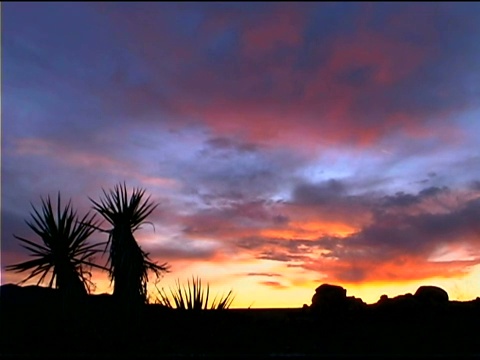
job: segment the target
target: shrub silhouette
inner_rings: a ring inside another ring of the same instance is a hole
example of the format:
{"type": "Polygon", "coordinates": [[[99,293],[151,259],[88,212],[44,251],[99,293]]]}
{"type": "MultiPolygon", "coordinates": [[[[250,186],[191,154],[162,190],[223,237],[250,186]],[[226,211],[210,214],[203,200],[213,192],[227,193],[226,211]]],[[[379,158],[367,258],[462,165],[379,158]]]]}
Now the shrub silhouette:
{"type": "Polygon", "coordinates": [[[229,308],[234,299],[232,289],[225,295],[218,297],[217,294],[210,305],[209,300],[210,291],[208,282],[205,288],[203,287],[200,279],[192,277],[192,283],[187,279],[187,286],[181,286],[179,280],[176,281],[176,287],[174,290],[170,289],[170,295],[168,295],[164,289],[159,289],[156,287],[158,295],[156,303],[173,309],[190,310],[205,310],[209,309],[221,310],[229,308]]]}
{"type": "Polygon", "coordinates": [[[133,235],[157,206],[149,201],[150,197],[144,198],[145,189],[134,188],[130,197],[127,193],[126,183],[117,185],[108,193],[103,189],[104,197],[98,202],[90,198],[96,210],[113,226],[109,231],[108,245],[110,245],[108,265],[111,280],[114,284],[113,296],[125,304],[147,303],[147,292],[148,272],[153,271],[158,278],[162,272],[167,272],[169,267],[166,263],[160,265],[150,260],[148,254],[141,249],[133,235]]]}
{"type": "Polygon", "coordinates": [[[32,205],[33,211],[31,215],[34,221],[26,221],[27,225],[41,238],[41,244],[15,235],[13,236],[21,242],[21,246],[28,250],[34,259],[16,264],[7,266],[5,270],[19,272],[31,271],[29,276],[19,283],[21,284],[40,275],[37,285],[41,284],[50,272],[51,277],[47,286],[58,288],[64,295],[75,297],[86,295],[90,288],[91,283],[90,278],[91,274],[86,270],[85,266],[106,269],[93,263],[91,259],[95,254],[101,251],[98,247],[103,244],[88,244],[87,239],[94,232],[95,222],[95,216],[88,213],[79,219],[76,212],[74,212],[70,201],[62,209],[60,192],[58,193],[57,202],[57,210],[55,215],[50,198],[42,199],[42,208],[41,213],[32,205]]]}

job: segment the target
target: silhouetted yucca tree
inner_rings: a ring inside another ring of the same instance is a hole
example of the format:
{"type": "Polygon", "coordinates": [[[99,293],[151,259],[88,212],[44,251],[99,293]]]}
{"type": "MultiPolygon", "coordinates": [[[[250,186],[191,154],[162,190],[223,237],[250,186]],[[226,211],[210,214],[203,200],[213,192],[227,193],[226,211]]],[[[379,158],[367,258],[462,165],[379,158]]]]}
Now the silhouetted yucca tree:
{"type": "Polygon", "coordinates": [[[23,283],[39,275],[38,286],[46,279],[47,275],[51,274],[48,286],[57,288],[64,294],[75,296],[86,295],[90,288],[91,283],[90,279],[91,275],[87,268],[96,267],[106,269],[92,262],[92,257],[100,251],[99,246],[105,244],[88,244],[87,239],[95,230],[95,215],[86,214],[80,219],[72,208],[71,200],[62,209],[60,192],[58,193],[57,202],[57,210],[54,211],[49,195],[45,201],[42,197],[42,208],[40,213],[32,204],[33,211],[31,214],[33,221],[25,221],[41,240],[36,242],[15,235],[13,236],[21,242],[21,246],[28,250],[33,259],[6,267],[7,271],[23,272],[30,271],[30,275],[19,283],[23,283]]]}
{"type": "Polygon", "coordinates": [[[113,227],[108,231],[109,235],[108,243],[110,246],[108,267],[110,274],[110,278],[114,284],[114,296],[125,303],[147,303],[147,292],[148,272],[152,270],[158,278],[162,272],[169,271],[166,263],[160,265],[150,260],[148,254],[141,249],[133,235],[157,206],[150,201],[150,197],[145,198],[145,189],[134,188],[129,197],[125,183],[116,185],[114,189],[107,192],[103,190],[104,197],[97,201],[90,199],[94,205],[94,209],[100,213],[113,227]]]}

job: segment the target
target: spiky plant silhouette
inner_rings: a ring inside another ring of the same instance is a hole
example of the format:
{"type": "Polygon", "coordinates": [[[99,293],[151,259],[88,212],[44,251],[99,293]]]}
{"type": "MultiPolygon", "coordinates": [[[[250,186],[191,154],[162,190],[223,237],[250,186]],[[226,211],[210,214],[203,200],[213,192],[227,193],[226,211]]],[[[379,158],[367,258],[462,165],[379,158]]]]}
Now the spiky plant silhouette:
{"type": "Polygon", "coordinates": [[[145,198],[145,189],[134,188],[129,198],[125,183],[115,185],[113,189],[108,192],[102,189],[104,196],[98,201],[89,198],[94,205],[94,209],[100,213],[113,227],[107,231],[110,235],[106,246],[110,245],[108,267],[111,280],[114,284],[113,295],[122,302],[127,304],[140,303],[147,303],[147,292],[148,274],[150,270],[159,278],[163,272],[167,272],[169,268],[166,262],[160,265],[150,260],[149,255],[141,249],[133,235],[157,206],[150,201],[150,197],[145,198]]]}
{"type": "Polygon", "coordinates": [[[173,309],[188,310],[205,310],[209,309],[214,310],[221,310],[228,309],[234,300],[234,296],[231,289],[226,295],[216,296],[210,304],[209,301],[209,296],[210,292],[208,282],[205,288],[203,287],[200,279],[192,277],[192,283],[187,279],[187,286],[181,286],[179,280],[176,281],[176,287],[173,291],[170,287],[170,295],[163,288],[159,289],[155,284],[158,294],[156,303],[173,309]]]}
{"type": "Polygon", "coordinates": [[[30,270],[30,275],[20,282],[21,284],[39,275],[38,286],[46,279],[47,275],[52,274],[47,286],[57,288],[64,294],[76,297],[86,295],[89,291],[92,284],[90,279],[91,273],[86,269],[94,267],[106,269],[92,262],[92,257],[102,250],[98,247],[105,244],[90,244],[86,241],[94,231],[96,224],[94,215],[86,214],[80,219],[72,208],[71,199],[62,209],[60,192],[57,199],[57,209],[55,213],[49,195],[45,200],[41,197],[42,205],[41,213],[31,204],[33,210],[31,214],[33,221],[26,221],[27,225],[40,237],[41,242],[35,242],[19,236],[13,236],[21,242],[21,246],[28,250],[34,259],[16,264],[7,266],[6,271],[25,272],[30,270]]]}

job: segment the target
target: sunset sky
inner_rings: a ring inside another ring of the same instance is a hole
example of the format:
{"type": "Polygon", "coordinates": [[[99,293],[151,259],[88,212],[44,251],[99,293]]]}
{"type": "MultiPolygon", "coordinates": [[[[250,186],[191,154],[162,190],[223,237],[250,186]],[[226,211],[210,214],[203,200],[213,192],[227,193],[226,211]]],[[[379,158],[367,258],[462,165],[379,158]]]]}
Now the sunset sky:
{"type": "MultiPolygon", "coordinates": [[[[38,240],[23,220],[30,220],[31,204],[41,207],[40,197],[55,196],[60,191],[64,200],[70,199],[81,216],[93,207],[88,197],[96,199],[119,182],[144,188],[158,206],[149,219],[155,226],[146,225],[135,235],[140,245],[157,261],[170,263],[172,269],[157,285],[165,288],[198,275],[216,294],[232,289],[236,295],[233,307],[298,307],[310,303],[316,287],[326,282],[346,287],[348,296],[360,297],[367,303],[375,303],[383,293],[391,297],[415,291],[421,285],[441,285],[454,300],[471,300],[480,295],[480,3],[359,3],[286,3],[19,3],[2,4],[1,181],[1,218],[2,284],[19,281],[27,275],[5,272],[4,266],[29,259],[12,234],[38,240]]],[[[113,291],[106,273],[93,273],[97,293],[113,291]]],[[[105,234],[94,233],[91,242],[107,240],[105,234]]]]}

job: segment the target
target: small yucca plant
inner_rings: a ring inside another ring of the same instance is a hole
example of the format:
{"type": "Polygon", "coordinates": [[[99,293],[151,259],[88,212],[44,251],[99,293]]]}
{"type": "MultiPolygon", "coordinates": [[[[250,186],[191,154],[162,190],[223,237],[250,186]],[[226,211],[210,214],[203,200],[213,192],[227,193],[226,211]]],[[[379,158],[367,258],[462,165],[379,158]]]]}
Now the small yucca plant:
{"type": "Polygon", "coordinates": [[[13,236],[21,242],[21,246],[28,250],[34,259],[5,267],[7,271],[23,272],[30,271],[30,275],[23,280],[20,284],[39,276],[37,285],[41,284],[46,278],[48,274],[52,274],[47,286],[57,288],[64,293],[76,296],[86,295],[92,284],[90,280],[91,274],[85,267],[105,268],[92,262],[92,257],[100,251],[99,246],[104,244],[87,244],[87,239],[94,231],[95,225],[95,216],[88,213],[80,219],[72,208],[71,201],[62,209],[60,193],[58,193],[57,202],[57,212],[53,208],[49,196],[45,201],[42,197],[42,208],[41,213],[32,205],[33,211],[31,215],[34,221],[26,221],[27,225],[40,237],[41,242],[36,242],[14,235],[13,236]]]}
{"type": "Polygon", "coordinates": [[[166,263],[160,265],[150,260],[148,254],[141,249],[133,235],[157,206],[150,202],[150,197],[144,198],[145,190],[134,188],[129,198],[125,183],[117,185],[108,193],[103,189],[104,197],[98,202],[90,198],[95,208],[113,227],[108,231],[109,237],[107,246],[110,245],[108,268],[110,273],[110,278],[114,284],[114,296],[128,304],[140,302],[147,303],[147,292],[148,272],[152,270],[158,278],[164,272],[169,271],[166,263]]]}
{"type": "Polygon", "coordinates": [[[157,303],[172,309],[189,310],[203,310],[212,309],[219,310],[228,309],[231,305],[234,299],[232,289],[227,294],[219,297],[217,294],[210,305],[209,300],[210,291],[208,282],[206,287],[202,287],[201,279],[192,277],[192,283],[187,279],[187,286],[181,286],[179,280],[176,281],[176,287],[174,290],[170,289],[170,295],[168,295],[164,289],[160,289],[156,287],[158,294],[156,302],[157,303]]]}

